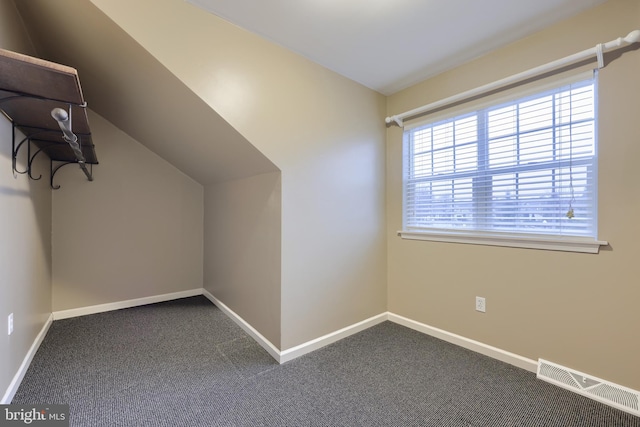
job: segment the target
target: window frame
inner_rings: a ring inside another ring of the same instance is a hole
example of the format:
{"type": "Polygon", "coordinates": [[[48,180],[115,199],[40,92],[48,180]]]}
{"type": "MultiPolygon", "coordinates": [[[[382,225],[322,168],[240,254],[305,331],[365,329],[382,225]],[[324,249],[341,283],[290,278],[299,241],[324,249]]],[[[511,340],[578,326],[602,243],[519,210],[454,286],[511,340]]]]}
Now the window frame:
{"type": "MultiPolygon", "coordinates": [[[[529,233],[489,230],[410,227],[406,226],[407,204],[407,162],[415,161],[415,153],[411,155],[407,154],[409,133],[421,127],[456,121],[477,112],[482,111],[483,117],[476,115],[476,121],[487,120],[490,112],[509,105],[515,105],[526,100],[544,96],[551,90],[563,88],[567,83],[557,83],[547,84],[545,88],[529,89],[526,93],[521,91],[500,100],[485,101],[483,105],[465,110],[458,109],[412,126],[404,130],[403,143],[402,215],[403,227],[397,234],[404,239],[497,246],[592,253],[598,253],[601,246],[609,244],[597,239],[597,176],[598,150],[597,146],[598,116],[598,94],[597,73],[591,77],[593,81],[594,101],[594,155],[584,161],[589,163],[593,159],[592,183],[594,192],[593,236],[581,236],[557,234],[529,233]]],[[[558,167],[559,163],[556,159],[545,164],[533,164],[530,170],[549,170],[549,164],[558,167]]],[[[488,133],[482,137],[484,149],[488,150],[490,139],[487,127],[482,127],[488,133]]],[[[573,76],[570,83],[578,83],[586,79],[581,76],[573,76]]],[[[529,167],[514,165],[514,171],[521,172],[529,167]]],[[[461,178],[466,173],[452,172],[451,177],[461,178]]],[[[573,166],[578,166],[583,159],[572,159],[573,166]]],[[[554,123],[550,129],[555,133],[559,127],[554,123]]],[[[479,135],[476,150],[482,150],[479,135]]],[[[432,176],[426,181],[438,182],[432,176]]],[[[490,176],[498,175],[494,170],[490,176]]],[[[429,153],[434,154],[433,147],[429,153]]],[[[486,163],[485,170],[490,169],[486,163]]]]}

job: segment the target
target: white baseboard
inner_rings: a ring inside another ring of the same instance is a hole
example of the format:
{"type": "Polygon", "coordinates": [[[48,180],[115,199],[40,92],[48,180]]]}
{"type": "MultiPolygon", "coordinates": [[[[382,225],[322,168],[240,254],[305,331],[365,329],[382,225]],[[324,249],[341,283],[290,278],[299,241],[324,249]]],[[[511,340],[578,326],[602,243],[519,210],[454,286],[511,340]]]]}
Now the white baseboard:
{"type": "Polygon", "coordinates": [[[23,361],[8,387],[0,403],[1,404],[9,404],[13,399],[33,359],[53,321],[53,316],[51,313],[29,349],[23,361]]]}
{"type": "Polygon", "coordinates": [[[278,363],[282,364],[354,334],[387,320],[387,314],[383,313],[339,330],[312,340],[294,347],[281,351],[241,317],[205,289],[203,289],[203,295],[206,297],[237,324],[271,355],[278,363]]]}
{"type": "Polygon", "coordinates": [[[246,321],[205,289],[199,288],[190,290],[110,303],[53,312],[34,342],[4,396],[1,403],[7,403],[11,401],[21,382],[31,361],[50,326],[53,320],[57,320],[161,302],[199,295],[203,295],[234,321],[275,359],[279,363],[284,363],[292,360],[376,325],[387,320],[507,363],[532,372],[537,372],[538,362],[510,352],[412,320],[405,317],[388,312],[383,313],[288,349],[281,351],[246,321]]]}
{"type": "Polygon", "coordinates": [[[280,352],[277,347],[273,345],[270,341],[261,334],[240,316],[211,294],[208,290],[202,289],[201,293],[229,317],[248,334],[273,357],[277,361],[280,363],[280,352]]]}
{"type": "MultiPolygon", "coordinates": [[[[280,364],[287,362],[369,328],[387,320],[487,356],[532,372],[537,372],[540,379],[538,362],[504,350],[412,320],[408,318],[388,312],[383,313],[294,347],[281,351],[241,317],[204,288],[190,290],[81,308],[54,312],[48,318],[25,356],[23,361],[2,398],[0,404],[9,404],[13,399],[34,357],[53,321],[68,318],[177,299],[199,295],[203,295],[234,321],[272,356],[280,364]]],[[[637,415],[637,408],[628,408],[597,396],[587,396],[604,403],[637,415]]],[[[640,395],[637,391],[618,386],[622,393],[628,393],[640,395]]],[[[607,381],[590,377],[602,383],[607,381]]],[[[557,384],[569,389],[562,383],[557,384]]]]}
{"type": "Polygon", "coordinates": [[[388,320],[434,337],[490,357],[532,372],[537,372],[538,362],[533,360],[489,345],[458,335],[397,315],[392,313],[388,313],[388,320]]]}
{"type": "Polygon", "coordinates": [[[167,301],[199,295],[203,293],[203,288],[198,288],[189,290],[152,296],[103,304],[53,312],[53,319],[58,320],[86,315],[93,314],[127,308],[167,301]]]}
{"type": "Polygon", "coordinates": [[[383,322],[387,320],[387,313],[382,313],[377,315],[323,336],[283,351],[280,354],[280,363],[284,363],[333,343],[349,336],[357,333],[383,322]]]}
{"type": "Polygon", "coordinates": [[[276,360],[281,364],[292,360],[388,320],[401,325],[487,356],[535,373],[538,365],[537,361],[452,333],[388,312],[383,313],[288,349],[281,351],[240,316],[215,297],[204,288],[203,295],[219,308],[246,332],[276,360]]]}

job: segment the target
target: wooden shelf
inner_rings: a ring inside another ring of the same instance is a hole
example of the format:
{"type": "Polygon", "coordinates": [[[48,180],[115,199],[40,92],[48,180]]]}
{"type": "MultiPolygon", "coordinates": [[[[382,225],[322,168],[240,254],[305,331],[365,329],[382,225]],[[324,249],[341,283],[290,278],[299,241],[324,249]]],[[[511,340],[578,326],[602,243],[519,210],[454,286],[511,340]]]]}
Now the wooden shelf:
{"type": "MultiPolygon", "coordinates": [[[[86,105],[82,92],[77,71],[73,68],[6,50],[0,49],[0,108],[17,129],[25,135],[29,144],[33,143],[37,147],[34,156],[41,152],[47,154],[52,161],[67,163],[80,163],[70,145],[64,139],[57,121],[52,118],[51,111],[55,108],[61,108],[70,113],[72,120],[72,130],[77,137],[86,164],[98,164],[86,112],[86,105]]],[[[14,152],[14,158],[20,148],[19,143],[14,152]]],[[[52,176],[60,166],[54,169],[52,163],[52,176]]]]}

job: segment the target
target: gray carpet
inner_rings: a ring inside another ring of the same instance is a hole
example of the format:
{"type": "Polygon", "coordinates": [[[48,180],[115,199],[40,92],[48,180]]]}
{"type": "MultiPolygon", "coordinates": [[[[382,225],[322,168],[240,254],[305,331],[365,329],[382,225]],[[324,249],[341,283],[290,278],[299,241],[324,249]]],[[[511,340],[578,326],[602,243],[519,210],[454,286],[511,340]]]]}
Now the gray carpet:
{"type": "Polygon", "coordinates": [[[70,404],[71,426],[422,426],[489,426],[493,427],[520,426],[619,426],[640,427],[639,418],[538,380],[533,374],[392,323],[386,322],[283,365],[279,365],[236,325],[203,296],[53,322],[12,403],[70,404]]]}

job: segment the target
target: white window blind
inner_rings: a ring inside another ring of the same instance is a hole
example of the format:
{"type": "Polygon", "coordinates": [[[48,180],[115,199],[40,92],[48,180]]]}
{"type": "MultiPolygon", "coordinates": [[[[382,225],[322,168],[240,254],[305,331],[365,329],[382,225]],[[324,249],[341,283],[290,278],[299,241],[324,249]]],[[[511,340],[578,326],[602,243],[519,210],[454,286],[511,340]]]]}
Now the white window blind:
{"type": "Polygon", "coordinates": [[[404,178],[404,231],[417,231],[507,233],[522,235],[597,237],[597,78],[595,73],[589,77],[526,96],[522,95],[471,111],[432,121],[404,131],[404,178]]]}

